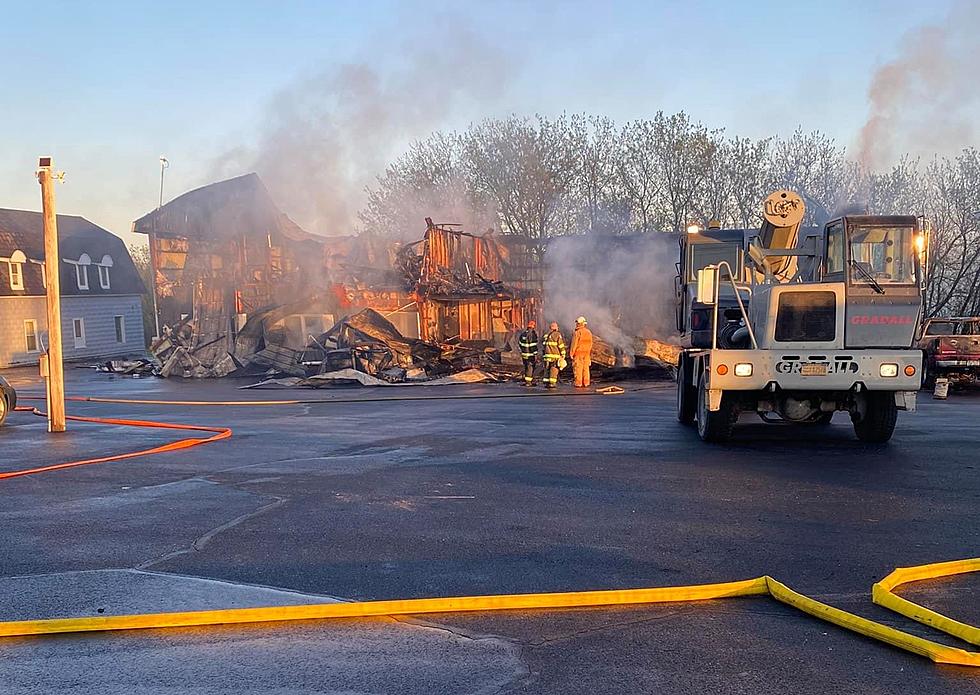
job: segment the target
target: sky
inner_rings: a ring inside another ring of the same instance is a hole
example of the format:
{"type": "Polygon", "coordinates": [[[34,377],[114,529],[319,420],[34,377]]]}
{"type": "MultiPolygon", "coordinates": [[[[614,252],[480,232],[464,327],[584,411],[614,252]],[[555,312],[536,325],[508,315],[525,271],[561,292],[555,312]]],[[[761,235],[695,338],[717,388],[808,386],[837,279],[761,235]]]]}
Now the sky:
{"type": "MultiPolygon", "coordinates": [[[[410,140],[493,116],[589,112],[622,121],[682,110],[711,127],[751,138],[817,128],[847,146],[853,145],[869,114],[868,92],[876,69],[896,58],[916,28],[945,21],[955,1],[857,0],[722,2],[415,2],[250,2],[21,2],[3,0],[0,37],[0,208],[39,209],[40,196],[34,173],[37,157],[50,154],[67,178],[57,191],[59,213],[83,215],[132,242],[131,222],[157,206],[161,154],[167,157],[165,200],[224,175],[246,173],[255,147],[270,156],[269,123],[277,119],[277,105],[345,65],[363,65],[366,75],[404,83],[397,110],[418,112],[386,136],[383,156],[393,156],[410,140]]],[[[379,152],[368,128],[335,132],[348,152],[379,152]]],[[[294,146],[283,159],[299,173],[311,165],[294,146]]]]}

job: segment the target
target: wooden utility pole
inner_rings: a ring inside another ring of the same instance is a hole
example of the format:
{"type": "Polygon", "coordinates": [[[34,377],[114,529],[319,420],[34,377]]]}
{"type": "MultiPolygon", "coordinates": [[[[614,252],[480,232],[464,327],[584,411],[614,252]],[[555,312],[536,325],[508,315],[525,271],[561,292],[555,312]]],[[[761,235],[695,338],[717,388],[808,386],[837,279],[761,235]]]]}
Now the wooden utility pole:
{"type": "Polygon", "coordinates": [[[47,388],[48,428],[49,432],[65,432],[66,423],[60,292],[60,261],[52,162],[50,157],[40,157],[37,176],[41,186],[44,238],[48,340],[47,363],[47,388]]]}

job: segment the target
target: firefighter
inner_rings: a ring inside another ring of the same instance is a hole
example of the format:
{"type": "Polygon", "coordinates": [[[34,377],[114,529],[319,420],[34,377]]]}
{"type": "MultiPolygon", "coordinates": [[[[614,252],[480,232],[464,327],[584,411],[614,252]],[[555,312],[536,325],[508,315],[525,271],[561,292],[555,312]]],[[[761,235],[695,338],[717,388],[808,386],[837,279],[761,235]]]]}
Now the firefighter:
{"type": "Polygon", "coordinates": [[[543,360],[545,373],[543,379],[546,388],[553,389],[557,387],[558,375],[566,356],[566,346],[562,335],[556,322],[551,322],[548,333],[544,337],[543,360]]]}
{"type": "Polygon", "coordinates": [[[524,385],[528,387],[533,386],[534,376],[538,352],[538,347],[539,339],[536,330],[536,321],[532,319],[527,322],[526,329],[520,333],[518,340],[524,369],[523,376],[524,385]]]}
{"type": "Polygon", "coordinates": [[[576,326],[569,351],[573,366],[574,379],[576,388],[585,388],[590,386],[590,374],[591,354],[593,343],[593,335],[587,326],[587,322],[585,316],[579,316],[576,320],[576,326]]]}

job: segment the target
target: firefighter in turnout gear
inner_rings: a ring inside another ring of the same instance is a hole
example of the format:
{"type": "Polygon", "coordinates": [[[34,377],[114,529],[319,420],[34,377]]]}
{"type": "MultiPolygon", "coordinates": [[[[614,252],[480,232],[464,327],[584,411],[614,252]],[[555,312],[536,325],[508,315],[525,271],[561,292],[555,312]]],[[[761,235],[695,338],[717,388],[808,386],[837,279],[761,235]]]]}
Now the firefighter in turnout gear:
{"type": "Polygon", "coordinates": [[[527,328],[520,334],[518,339],[523,365],[523,381],[525,386],[533,386],[534,378],[534,372],[537,360],[539,340],[536,330],[536,321],[532,319],[527,322],[527,328]]]}
{"type": "Polygon", "coordinates": [[[554,389],[557,385],[559,372],[564,366],[566,355],[566,346],[562,335],[556,322],[551,322],[548,333],[544,336],[543,359],[545,374],[543,380],[547,389],[554,389]]]}
{"type": "Polygon", "coordinates": [[[573,366],[575,388],[584,388],[590,386],[590,376],[591,354],[593,343],[593,335],[587,327],[587,322],[584,316],[579,316],[576,320],[576,327],[571,341],[570,354],[573,366]]]}

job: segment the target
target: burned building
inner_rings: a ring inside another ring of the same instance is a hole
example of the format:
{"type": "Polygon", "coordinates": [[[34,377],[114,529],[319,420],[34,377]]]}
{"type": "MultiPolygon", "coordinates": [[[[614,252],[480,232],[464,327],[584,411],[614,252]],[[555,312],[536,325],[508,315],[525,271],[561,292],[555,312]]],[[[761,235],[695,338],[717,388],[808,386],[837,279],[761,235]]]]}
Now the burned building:
{"type": "Polygon", "coordinates": [[[210,320],[218,331],[233,317],[301,299],[323,288],[320,238],[306,232],[279,210],[258,175],[249,174],[190,191],[134,221],[132,231],[148,235],[158,316],[161,324],[174,325],[191,316],[199,324],[210,320]]]}
{"type": "Polygon", "coordinates": [[[511,249],[492,234],[480,236],[467,233],[450,225],[437,226],[427,217],[427,228],[423,239],[403,248],[399,254],[398,261],[406,278],[411,282],[410,291],[416,302],[421,338],[432,342],[459,341],[484,341],[502,347],[507,336],[520,328],[537,311],[537,293],[531,289],[499,280],[508,274],[511,249]]]}
{"type": "Polygon", "coordinates": [[[499,351],[509,346],[514,333],[536,310],[538,293],[527,265],[528,249],[518,238],[506,243],[491,233],[481,236],[428,220],[422,240],[408,244],[374,235],[321,237],[305,232],[277,208],[258,176],[251,174],[190,191],[134,222],[133,231],[148,235],[155,281],[154,290],[163,335],[153,351],[164,364],[164,371],[197,376],[220,376],[247,367],[258,354],[261,362],[286,373],[303,371],[292,364],[292,353],[299,353],[348,316],[370,308],[404,337],[429,343],[499,351]]]}

